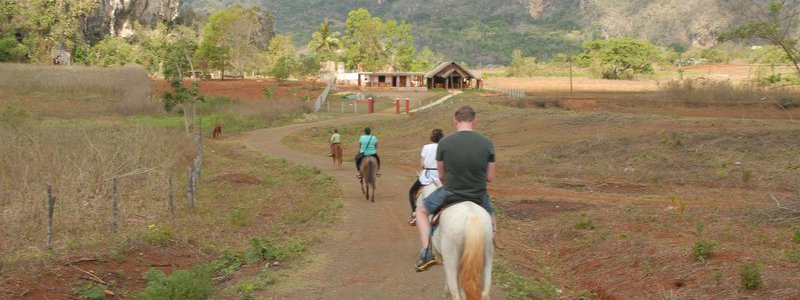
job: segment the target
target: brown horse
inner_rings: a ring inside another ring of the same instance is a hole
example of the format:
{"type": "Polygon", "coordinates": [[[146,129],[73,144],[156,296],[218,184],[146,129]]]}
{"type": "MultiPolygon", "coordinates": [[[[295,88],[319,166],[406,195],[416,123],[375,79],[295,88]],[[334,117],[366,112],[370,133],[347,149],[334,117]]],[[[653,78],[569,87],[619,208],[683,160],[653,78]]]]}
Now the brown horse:
{"type": "Polygon", "coordinates": [[[361,179],[360,179],[362,191],[368,201],[374,202],[374,196],[376,187],[377,161],[374,156],[367,156],[362,159],[359,168],[360,174],[361,179]],[[370,186],[372,191],[371,198],[370,195],[370,186]]]}
{"type": "Polygon", "coordinates": [[[332,145],[331,146],[331,154],[333,161],[333,165],[334,167],[338,167],[340,168],[342,164],[342,154],[343,156],[341,144],[337,143],[332,145]]]}

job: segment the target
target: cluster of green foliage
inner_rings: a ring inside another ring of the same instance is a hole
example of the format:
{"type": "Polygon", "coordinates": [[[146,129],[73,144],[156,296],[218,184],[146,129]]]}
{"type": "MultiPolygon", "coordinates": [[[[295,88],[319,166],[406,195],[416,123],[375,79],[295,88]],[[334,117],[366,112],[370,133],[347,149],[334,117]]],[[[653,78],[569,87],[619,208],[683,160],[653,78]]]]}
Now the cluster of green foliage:
{"type": "Polygon", "coordinates": [[[53,53],[61,49],[74,49],[76,45],[85,44],[85,39],[80,30],[79,24],[99,7],[99,1],[91,0],[55,1],[51,0],[30,0],[22,1],[2,0],[0,4],[0,61],[31,62],[50,62],[53,53]]]}
{"type": "Polygon", "coordinates": [[[699,241],[694,244],[692,251],[692,256],[695,261],[700,262],[706,262],[716,248],[717,244],[713,242],[699,241]]]}
{"type": "Polygon", "coordinates": [[[212,282],[213,270],[209,265],[200,265],[190,270],[177,270],[167,277],[163,271],[152,269],[146,273],[144,277],[148,282],[146,288],[138,295],[138,299],[147,300],[193,300],[208,299],[213,292],[214,283],[212,282]]]}
{"type": "Polygon", "coordinates": [[[653,73],[653,63],[659,59],[661,50],[658,47],[647,41],[628,38],[619,38],[621,39],[599,40],[594,40],[583,45],[584,52],[577,57],[577,62],[584,66],[598,68],[601,73],[603,78],[610,79],[630,79],[636,74],[653,73]]]}
{"type": "Polygon", "coordinates": [[[73,288],[73,292],[78,295],[83,299],[89,299],[91,300],[104,299],[106,296],[105,292],[107,287],[90,282],[79,285],[73,288]]]}
{"type": "Polygon", "coordinates": [[[739,274],[742,287],[749,290],[759,289],[763,283],[761,274],[760,269],[755,263],[747,263],[742,266],[739,274]]]}

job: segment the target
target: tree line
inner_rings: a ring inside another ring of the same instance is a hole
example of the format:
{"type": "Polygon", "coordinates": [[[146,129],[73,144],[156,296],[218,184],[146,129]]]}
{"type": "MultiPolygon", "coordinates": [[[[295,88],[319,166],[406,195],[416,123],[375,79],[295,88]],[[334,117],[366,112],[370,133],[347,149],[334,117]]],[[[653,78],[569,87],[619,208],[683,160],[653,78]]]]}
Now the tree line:
{"type": "Polygon", "coordinates": [[[267,75],[282,79],[292,76],[316,76],[321,63],[329,61],[344,61],[349,69],[375,71],[390,67],[396,70],[411,71],[425,71],[444,59],[426,47],[419,54],[415,48],[410,24],[393,20],[384,21],[371,15],[366,9],[357,9],[350,12],[345,22],[347,26],[344,36],[331,29],[331,22],[325,19],[310,37],[305,51],[300,55],[291,36],[275,32],[275,19],[270,11],[259,7],[247,7],[236,5],[213,13],[205,20],[185,16],[172,23],[159,23],[152,27],[136,23],[132,34],[124,36],[108,35],[95,42],[90,41],[78,29],[84,20],[97,8],[96,1],[77,0],[66,6],[63,1],[36,0],[26,3],[10,0],[0,0],[0,61],[36,63],[50,63],[59,51],[70,53],[70,63],[82,65],[111,66],[136,63],[144,66],[149,72],[171,78],[180,78],[218,72],[222,76],[267,75]]]}

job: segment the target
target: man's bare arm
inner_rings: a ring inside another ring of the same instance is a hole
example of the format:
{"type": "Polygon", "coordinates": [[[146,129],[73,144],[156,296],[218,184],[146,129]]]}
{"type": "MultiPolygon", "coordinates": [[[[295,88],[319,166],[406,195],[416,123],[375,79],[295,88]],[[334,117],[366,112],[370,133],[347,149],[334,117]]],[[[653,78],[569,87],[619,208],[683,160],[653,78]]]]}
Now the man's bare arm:
{"type": "Polygon", "coordinates": [[[444,162],[442,161],[437,161],[437,168],[439,175],[440,181],[443,182],[445,181],[445,169],[444,162]]]}

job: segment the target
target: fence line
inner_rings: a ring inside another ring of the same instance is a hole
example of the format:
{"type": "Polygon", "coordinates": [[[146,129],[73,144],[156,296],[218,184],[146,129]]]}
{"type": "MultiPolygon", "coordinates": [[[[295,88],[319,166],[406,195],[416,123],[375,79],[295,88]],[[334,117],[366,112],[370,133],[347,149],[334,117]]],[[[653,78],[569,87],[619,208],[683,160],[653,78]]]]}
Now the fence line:
{"type": "Polygon", "coordinates": [[[327,84],[325,88],[316,101],[315,100],[314,108],[313,112],[318,112],[323,104],[324,104],[329,93],[333,85],[333,83],[334,77],[330,77],[327,82],[327,84]]]}
{"type": "Polygon", "coordinates": [[[498,87],[491,85],[486,84],[485,86],[484,84],[484,89],[493,91],[501,93],[507,95],[511,97],[520,98],[524,98],[525,96],[525,91],[521,89],[518,89],[506,87],[498,87]]]}

